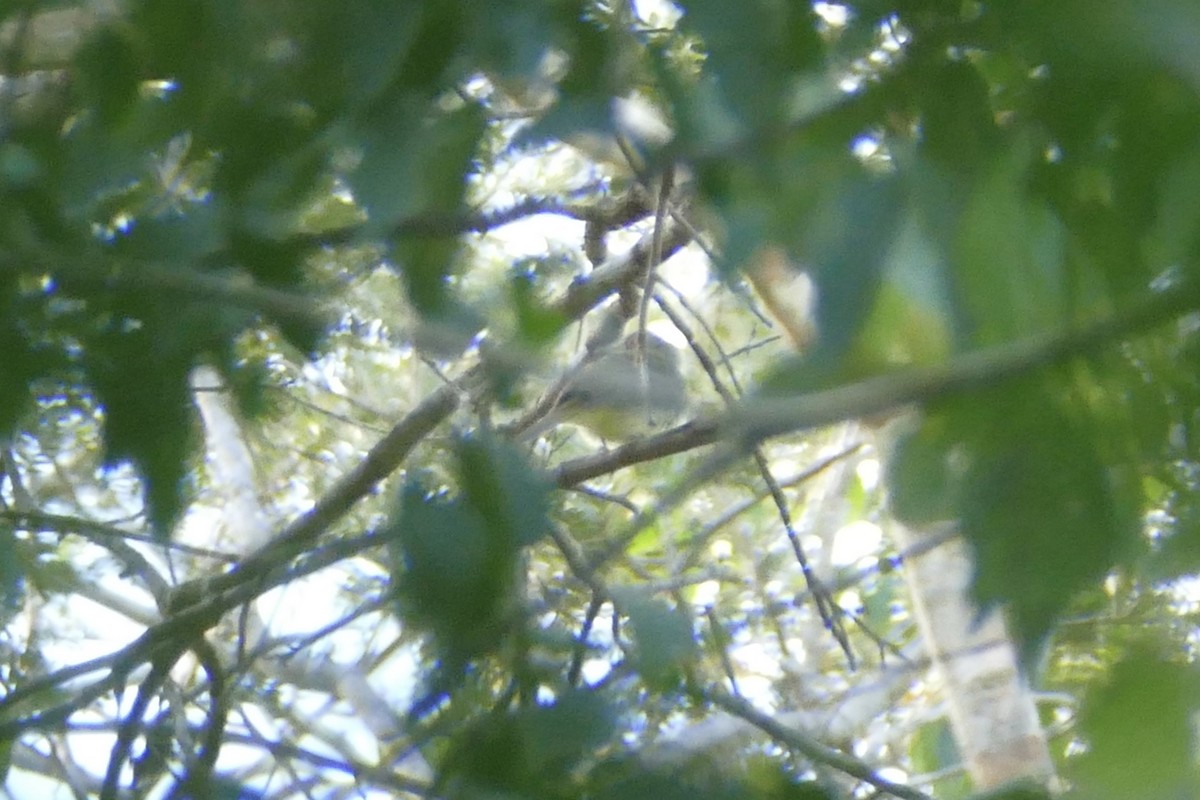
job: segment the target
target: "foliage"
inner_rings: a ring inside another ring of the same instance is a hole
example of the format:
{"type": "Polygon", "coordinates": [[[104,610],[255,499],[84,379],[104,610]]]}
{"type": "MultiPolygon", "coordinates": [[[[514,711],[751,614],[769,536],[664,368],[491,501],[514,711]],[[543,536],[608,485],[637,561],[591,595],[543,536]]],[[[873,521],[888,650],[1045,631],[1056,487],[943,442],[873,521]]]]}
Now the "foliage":
{"type": "MultiPolygon", "coordinates": [[[[883,552],[835,566],[834,543],[886,514],[871,455],[854,446],[822,463],[846,428],[828,424],[915,409],[883,468],[891,511],[911,523],[957,518],[976,559],[975,598],[1006,609],[1029,676],[1075,699],[1054,703],[1056,765],[1083,797],[1192,796],[1196,787],[1195,583],[1200,543],[1197,461],[1200,218],[1191,199],[1200,173],[1200,11],[1184,0],[850,3],[546,0],[312,3],[295,0],[123,0],[71,3],[23,1],[0,11],[0,419],[1,765],[50,763],[30,742],[65,741],[103,719],[108,775],[60,777],[78,793],[110,797],[135,774],[135,794],[281,796],[357,783],[363,792],[464,797],[840,797],[867,790],[926,796],[880,776],[877,765],[934,772],[951,765],[929,697],[896,684],[883,707],[827,750],[733,735],[734,746],[667,762],[651,758],[673,730],[715,720],[726,687],[782,711],[802,706],[833,731],[833,711],[902,653],[915,634],[883,552]],[[662,323],[687,350],[697,423],[602,450],[583,433],[520,444],[515,423],[536,417],[546,364],[566,361],[569,334],[613,315],[662,323]],[[207,471],[189,375],[199,363],[217,367],[245,416],[278,533],[254,553],[184,541],[234,503],[207,471]],[[773,337],[747,286],[766,253],[782,253],[816,285],[818,340],[802,357],[773,337]],[[69,638],[45,610],[86,597],[138,624],[90,661],[52,646],[69,638]],[[248,620],[276,586],[311,594],[323,574],[337,620],[290,635],[248,620]],[[376,697],[338,723],[317,724],[304,695],[376,697]],[[588,145],[617,136],[628,152],[612,160],[588,145]],[[665,118],[670,137],[627,109],[641,104],[665,118]],[[148,757],[152,733],[173,732],[162,759],[148,757]],[[365,725],[373,744],[361,752],[346,742],[365,725]],[[240,744],[260,756],[250,767],[228,753],[240,744]],[[287,759],[282,782],[262,764],[287,759]],[[354,640],[348,662],[331,641],[354,640]]],[[[937,796],[963,796],[964,781],[935,775],[937,796]]]]}

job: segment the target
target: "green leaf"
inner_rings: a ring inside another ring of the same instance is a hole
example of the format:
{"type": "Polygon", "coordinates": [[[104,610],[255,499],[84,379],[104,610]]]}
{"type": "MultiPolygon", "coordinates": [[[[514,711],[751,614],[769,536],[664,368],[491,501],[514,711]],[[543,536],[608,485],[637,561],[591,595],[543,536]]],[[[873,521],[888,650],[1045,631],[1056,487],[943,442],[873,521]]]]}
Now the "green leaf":
{"type": "Polygon", "coordinates": [[[47,344],[37,345],[30,341],[29,332],[42,328],[45,298],[21,291],[16,280],[9,276],[0,279],[0,352],[4,353],[4,364],[0,374],[0,436],[9,438],[21,416],[29,407],[31,399],[30,385],[35,377],[61,367],[64,359],[47,344]]]}
{"type": "Polygon", "coordinates": [[[1056,620],[1080,590],[1100,580],[1137,538],[1137,493],[1111,461],[1121,450],[1121,430],[1100,424],[1085,405],[1069,393],[1062,381],[1032,380],[951,402],[943,408],[948,457],[956,473],[946,490],[958,499],[962,533],[974,550],[976,571],[973,594],[983,607],[1006,603],[1015,638],[1028,665],[1056,620]]]}
{"type": "Polygon", "coordinates": [[[147,511],[157,536],[169,536],[183,504],[183,481],[188,469],[187,461],[196,444],[193,410],[188,380],[190,371],[202,354],[224,351],[250,318],[246,312],[204,303],[181,302],[178,297],[142,292],[126,292],[94,305],[99,329],[90,331],[88,345],[80,357],[88,380],[104,413],[105,466],[128,460],[137,468],[145,484],[147,511]]]}
{"type": "Polygon", "coordinates": [[[126,460],[132,462],[144,482],[147,511],[156,537],[168,538],[183,506],[183,480],[187,470],[187,459],[194,445],[191,400],[187,377],[193,363],[186,353],[162,351],[156,340],[159,331],[143,330],[113,333],[106,343],[94,342],[85,356],[89,364],[88,372],[98,402],[104,411],[105,465],[111,466],[126,460]]]}
{"type": "Polygon", "coordinates": [[[626,78],[622,63],[628,54],[620,47],[620,33],[615,30],[602,28],[580,14],[568,27],[566,50],[568,57],[567,72],[558,83],[559,98],[543,116],[517,134],[516,145],[554,140],[569,140],[572,134],[583,132],[613,132],[612,99],[627,93],[626,78]]]}
{"type": "Polygon", "coordinates": [[[397,517],[388,540],[397,566],[397,589],[403,616],[432,632],[451,669],[461,668],[471,659],[487,652],[498,644],[503,634],[501,622],[507,611],[515,569],[514,551],[502,542],[493,541],[482,520],[461,500],[429,495],[417,482],[409,482],[402,491],[397,517]]]}
{"type": "Polygon", "coordinates": [[[994,344],[1057,327],[1069,316],[1063,260],[1063,234],[1056,218],[1024,189],[1025,148],[1016,148],[1008,157],[992,165],[972,189],[959,222],[955,252],[961,308],[966,313],[972,340],[980,344],[994,344]]]}
{"type": "Polygon", "coordinates": [[[454,111],[433,114],[422,97],[404,97],[385,110],[380,110],[360,121],[356,133],[362,148],[362,160],[349,178],[356,198],[368,210],[370,231],[384,233],[402,219],[433,213],[449,214],[460,210],[469,173],[485,127],[485,117],[477,106],[464,106],[454,111]]]}
{"type": "Polygon", "coordinates": [[[819,298],[818,317],[821,337],[812,359],[839,358],[850,348],[870,311],[881,280],[882,271],[896,232],[902,206],[898,182],[852,173],[828,188],[818,207],[805,218],[803,239],[796,251],[801,263],[811,264],[819,298]]]}
{"type": "Polygon", "coordinates": [[[687,3],[683,25],[701,35],[706,53],[705,73],[715,79],[723,100],[737,116],[765,127],[782,121],[790,99],[785,92],[795,81],[799,74],[820,64],[825,49],[816,29],[817,17],[806,4],[767,2],[763,0],[749,0],[736,4],[715,0],[695,0],[687,3]]]}
{"type": "Polygon", "coordinates": [[[540,301],[535,291],[536,287],[534,276],[529,272],[511,274],[509,281],[509,297],[517,318],[518,331],[522,340],[535,345],[546,345],[561,332],[568,321],[560,311],[548,307],[540,301]]]}
{"type": "MultiPolygon", "coordinates": [[[[389,0],[366,0],[349,4],[306,4],[300,29],[310,38],[300,53],[303,60],[296,87],[320,112],[323,118],[361,109],[385,92],[391,83],[403,74],[407,79],[406,64],[411,49],[419,39],[431,13],[436,14],[438,10],[419,3],[396,3],[389,0]]],[[[454,35],[442,35],[441,42],[452,50],[455,43],[454,35]]],[[[454,3],[446,3],[444,7],[453,7],[454,3]]]]}
{"type": "Polygon", "coordinates": [[[522,750],[526,769],[530,774],[552,783],[568,775],[572,769],[613,738],[616,728],[616,717],[612,708],[598,695],[591,692],[575,691],[566,694],[550,705],[533,707],[520,714],[517,721],[523,745],[522,750]]]}
{"type": "Polygon", "coordinates": [[[571,785],[573,770],[593,756],[596,750],[611,740],[615,729],[615,716],[612,710],[598,695],[587,692],[571,692],[546,705],[537,705],[507,713],[490,715],[479,720],[453,742],[439,767],[442,779],[459,790],[449,796],[559,797],[564,788],[571,785]]]}
{"type": "Polygon", "coordinates": [[[448,290],[447,279],[456,256],[462,246],[458,240],[449,238],[427,239],[402,239],[393,249],[393,256],[401,271],[409,301],[426,320],[427,324],[436,325],[450,324],[455,330],[459,328],[460,308],[448,290]]]}
{"type": "Polygon", "coordinates": [[[186,213],[139,218],[126,234],[117,236],[113,241],[113,251],[124,257],[162,263],[173,262],[188,264],[203,260],[218,252],[224,244],[220,214],[214,203],[190,207],[186,213]]]}
{"type": "MultiPolygon", "coordinates": [[[[861,337],[874,309],[902,217],[903,201],[898,180],[870,175],[859,166],[829,153],[826,161],[813,151],[791,162],[789,171],[780,163],[780,179],[786,183],[798,182],[808,190],[778,188],[781,193],[770,212],[774,218],[762,227],[762,234],[770,240],[787,242],[796,263],[805,264],[817,288],[818,341],[801,366],[788,365],[763,382],[773,390],[810,391],[854,376],[856,349],[864,346],[861,337]],[[811,159],[819,159],[811,164],[799,163],[811,159]]],[[[772,188],[765,186],[753,189],[753,197],[772,188]]]]}
{"type": "Polygon", "coordinates": [[[0,783],[5,783],[11,763],[11,752],[15,739],[0,738],[0,783]]]}
{"type": "MultiPolygon", "coordinates": [[[[909,753],[914,769],[919,773],[936,773],[961,764],[961,757],[955,743],[953,733],[947,719],[941,718],[920,726],[914,734],[909,747],[909,753]]],[[[934,782],[934,794],[941,800],[959,800],[968,796],[970,787],[970,779],[964,772],[942,778],[934,782]]]]}
{"type": "Polygon", "coordinates": [[[929,159],[929,166],[948,176],[961,177],[971,176],[987,164],[999,141],[999,136],[990,95],[991,89],[975,65],[960,61],[948,61],[936,65],[926,73],[920,86],[921,116],[920,153],[929,159]]]}
{"type": "Polygon", "coordinates": [[[188,0],[182,3],[171,0],[144,0],[132,4],[128,20],[129,29],[138,32],[137,46],[143,60],[143,75],[172,79],[176,86],[172,101],[188,119],[208,121],[222,117],[227,110],[219,105],[220,100],[227,99],[236,78],[246,76],[242,70],[249,58],[247,39],[252,39],[257,27],[252,22],[252,8],[234,0],[188,0]]]}
{"type": "Polygon", "coordinates": [[[410,480],[404,488],[387,538],[397,570],[397,590],[402,615],[433,633],[450,677],[473,659],[491,652],[503,639],[514,622],[521,547],[535,542],[547,532],[548,483],[528,466],[523,455],[510,444],[472,435],[456,442],[455,452],[461,495],[430,494],[419,480],[410,480]]]}
{"type": "Polygon", "coordinates": [[[1200,775],[1196,765],[1194,711],[1200,698],[1200,683],[1192,666],[1166,662],[1157,654],[1142,650],[1115,666],[1107,684],[1091,692],[1081,707],[1080,728],[1088,744],[1088,751],[1071,765],[1071,772],[1085,796],[1099,800],[1139,800],[1143,798],[1174,798],[1195,797],[1200,789],[1200,775]]]}
{"type": "Polygon", "coordinates": [[[666,691],[678,686],[684,666],[694,657],[696,646],[691,618],[684,609],[675,608],[639,589],[618,587],[613,590],[614,601],[620,612],[628,617],[633,641],[636,648],[636,662],[641,676],[646,683],[657,690],[666,691]]]}
{"type": "Polygon", "coordinates": [[[108,127],[120,122],[135,106],[142,77],[140,73],[141,65],[135,54],[134,45],[127,33],[115,27],[104,27],[92,36],[76,55],[74,73],[78,89],[84,100],[93,106],[102,124],[108,127]]]}
{"type": "Polygon", "coordinates": [[[514,548],[535,544],[549,532],[549,492],[552,486],[545,474],[533,469],[524,453],[511,443],[481,434],[460,438],[456,451],[464,500],[471,506],[487,528],[489,536],[514,548]]]}
{"type": "Polygon", "coordinates": [[[950,460],[954,441],[949,435],[947,420],[942,417],[930,415],[919,427],[901,432],[894,443],[887,464],[889,506],[897,518],[911,525],[920,525],[954,518],[957,512],[959,487],[950,466],[950,460]]]}

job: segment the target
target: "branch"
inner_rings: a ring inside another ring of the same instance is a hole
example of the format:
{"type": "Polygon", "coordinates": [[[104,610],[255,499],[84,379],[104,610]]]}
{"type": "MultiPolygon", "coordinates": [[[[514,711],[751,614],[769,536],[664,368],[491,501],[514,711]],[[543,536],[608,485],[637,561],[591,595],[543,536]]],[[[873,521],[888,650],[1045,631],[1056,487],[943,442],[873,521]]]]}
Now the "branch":
{"type": "Polygon", "coordinates": [[[160,293],[190,301],[212,301],[261,314],[273,320],[298,323],[324,330],[333,320],[334,315],[315,299],[299,293],[258,285],[241,276],[227,276],[188,268],[180,264],[161,264],[150,262],[124,263],[108,263],[98,258],[82,260],[66,255],[56,258],[52,264],[44,257],[34,259],[30,254],[22,254],[21,260],[0,261],[0,269],[27,273],[37,271],[52,277],[59,285],[70,291],[78,289],[160,293]]]}
{"type": "Polygon", "coordinates": [[[784,725],[771,716],[758,710],[745,700],[731,695],[721,689],[714,689],[707,693],[706,698],[719,707],[760,729],[777,742],[815,762],[827,765],[869,784],[881,791],[906,800],[933,800],[930,796],[909,786],[895,783],[879,776],[869,764],[847,753],[831,747],[801,731],[784,725]]]}
{"type": "MultiPolygon", "coordinates": [[[[352,471],[346,475],[309,510],[266,545],[225,574],[177,586],[168,605],[168,617],[150,628],[136,641],[104,657],[82,665],[66,668],[28,683],[5,698],[5,708],[18,697],[27,698],[83,674],[111,664],[110,675],[88,686],[69,702],[27,718],[0,722],[0,738],[26,729],[53,727],[108,689],[120,683],[135,665],[162,655],[188,649],[187,643],[216,624],[224,614],[300,573],[316,570],[372,545],[371,536],[329,544],[298,569],[290,563],[309,549],[313,542],[399,466],[417,444],[458,407],[464,396],[484,397],[489,389],[486,365],[477,365],[457,382],[440,386],[384,436],[352,471]]],[[[647,262],[649,238],[643,238],[625,257],[614,259],[592,273],[588,280],[573,284],[555,309],[567,319],[576,319],[623,284],[643,274],[647,262]]],[[[664,236],[663,257],[668,257],[687,242],[687,233],[671,225],[664,236]]]]}
{"type": "Polygon", "coordinates": [[[653,435],[633,440],[613,450],[603,451],[566,462],[555,468],[551,473],[551,480],[561,488],[569,488],[583,482],[636,464],[655,460],[715,443],[719,438],[719,426],[713,420],[693,420],[675,428],[653,435]]]}
{"type": "Polygon", "coordinates": [[[925,404],[952,396],[985,390],[1044,368],[1094,353],[1103,347],[1163,323],[1200,306],[1200,282],[1188,281],[1141,298],[1126,308],[1078,328],[1026,337],[1009,343],[966,353],[941,366],[904,369],[821,391],[783,397],[747,399],[727,415],[720,425],[722,436],[745,446],[779,435],[843,421],[885,414],[915,403],[925,404]]]}
{"type": "Polygon", "coordinates": [[[609,229],[625,227],[649,215],[653,210],[644,191],[629,191],[617,197],[601,197],[581,202],[573,202],[555,197],[528,197],[508,207],[485,212],[471,212],[455,215],[426,215],[400,220],[391,231],[391,237],[419,236],[442,237],[458,235],[464,233],[484,233],[530,216],[545,214],[564,216],[579,220],[598,223],[609,229]]]}

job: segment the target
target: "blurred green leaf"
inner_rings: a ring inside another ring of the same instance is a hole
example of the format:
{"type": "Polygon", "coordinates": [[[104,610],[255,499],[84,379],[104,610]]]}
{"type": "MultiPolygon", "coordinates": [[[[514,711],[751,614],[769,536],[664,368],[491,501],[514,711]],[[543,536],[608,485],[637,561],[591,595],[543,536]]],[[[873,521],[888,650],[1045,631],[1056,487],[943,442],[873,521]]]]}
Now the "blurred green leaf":
{"type": "Polygon", "coordinates": [[[572,770],[593,757],[597,749],[611,740],[615,730],[615,717],[611,708],[596,693],[570,692],[551,703],[482,718],[453,742],[440,767],[441,781],[452,787],[452,796],[571,797],[572,770]]]}
{"type": "Polygon", "coordinates": [[[750,121],[761,130],[783,121],[791,107],[787,89],[793,88],[801,73],[822,64],[824,45],[816,29],[817,16],[804,4],[767,2],[756,0],[733,4],[716,0],[692,0],[685,4],[684,26],[700,35],[707,55],[705,63],[707,75],[716,82],[720,96],[735,118],[750,121]]]}
{"type": "Polygon", "coordinates": [[[379,110],[360,121],[356,133],[363,149],[361,162],[349,178],[357,200],[368,210],[370,231],[385,233],[399,220],[431,213],[447,214],[459,211],[466,188],[466,179],[484,131],[485,119],[480,109],[470,105],[448,112],[431,114],[425,100],[416,96],[400,98],[385,110],[379,110]]]}
{"type": "Polygon", "coordinates": [[[462,308],[453,297],[447,285],[454,259],[462,247],[459,241],[450,238],[402,239],[393,249],[393,255],[400,269],[409,300],[429,325],[450,325],[452,330],[461,330],[460,320],[462,308]]]}
{"type": "Polygon", "coordinates": [[[142,218],[137,220],[126,234],[115,237],[112,244],[113,251],[120,256],[158,263],[193,263],[204,260],[219,252],[224,245],[222,221],[215,205],[204,205],[189,209],[186,213],[142,218]]]}
{"type": "Polygon", "coordinates": [[[958,484],[950,463],[955,442],[950,434],[947,419],[936,414],[925,418],[919,427],[901,432],[894,443],[887,465],[890,508],[897,518],[911,525],[920,525],[954,518],[958,507],[958,484]]]}
{"type": "Polygon", "coordinates": [[[1067,286],[1062,263],[1063,236],[1056,218],[1024,190],[1023,168],[1028,158],[1024,148],[1016,148],[996,163],[984,166],[981,178],[972,188],[958,223],[956,255],[956,279],[961,306],[966,312],[972,340],[979,344],[995,344],[1061,326],[1071,313],[1065,297],[1067,286]]]}
{"type": "Polygon", "coordinates": [[[156,536],[169,538],[183,505],[183,481],[187,467],[187,458],[193,446],[192,409],[187,377],[192,366],[191,351],[171,345],[184,345],[170,335],[164,340],[158,338],[163,330],[151,330],[144,321],[122,320],[120,324],[141,325],[131,330],[112,329],[105,342],[94,341],[86,356],[88,373],[98,402],[104,411],[105,464],[111,466],[126,460],[132,462],[144,482],[147,512],[156,536]]]}
{"type": "Polygon", "coordinates": [[[573,134],[584,132],[611,133],[614,129],[612,102],[614,97],[622,96],[627,92],[628,72],[621,62],[628,56],[620,47],[620,31],[599,27],[583,14],[568,24],[566,33],[568,61],[566,73],[557,84],[561,95],[548,111],[519,133],[515,140],[518,145],[553,140],[570,141],[573,134]]]}
{"type": "MultiPolygon", "coordinates": [[[[956,746],[949,722],[945,717],[921,725],[913,735],[909,748],[909,755],[917,774],[936,774],[961,764],[961,756],[956,746]]],[[[934,781],[933,793],[940,800],[960,800],[970,795],[970,779],[964,771],[956,774],[951,774],[934,781]]]]}
{"type": "MultiPolygon", "coordinates": [[[[350,4],[306,4],[295,23],[297,34],[308,37],[299,55],[303,60],[297,76],[297,88],[324,118],[333,118],[348,111],[357,112],[371,104],[411,67],[421,65],[408,63],[412,49],[423,34],[430,36],[431,18],[437,16],[439,10],[419,3],[396,3],[389,0],[366,0],[350,4]]],[[[442,30],[441,42],[452,50],[456,43],[454,29],[442,30]]],[[[442,4],[443,9],[454,9],[457,3],[442,4]]]]}
{"type": "Polygon", "coordinates": [[[919,85],[922,127],[918,150],[938,173],[951,179],[967,179],[991,162],[1000,142],[999,130],[996,125],[991,96],[992,89],[975,65],[962,61],[946,61],[935,62],[923,75],[924,81],[919,85]]]}
{"type": "Polygon", "coordinates": [[[532,275],[518,273],[512,275],[509,280],[509,298],[517,316],[517,323],[521,339],[532,344],[541,345],[548,343],[558,334],[568,322],[561,312],[547,307],[535,294],[535,284],[532,275]]]}
{"type": "Polygon", "coordinates": [[[15,742],[15,739],[0,739],[0,782],[6,782],[11,764],[11,755],[12,747],[15,742]]]}
{"type": "Polygon", "coordinates": [[[637,588],[620,587],[613,589],[614,601],[621,613],[628,617],[633,641],[636,647],[636,661],[641,678],[649,685],[661,691],[669,690],[678,685],[683,675],[683,669],[694,656],[696,645],[691,617],[684,609],[675,608],[637,588]]]}
{"type": "Polygon", "coordinates": [[[403,489],[389,544],[397,564],[397,589],[403,616],[431,631],[451,670],[495,647],[503,633],[503,618],[507,615],[515,570],[514,549],[492,539],[483,521],[462,500],[430,495],[419,483],[411,482],[403,489]]]}
{"type": "Polygon", "coordinates": [[[530,774],[552,782],[568,776],[573,768],[591,756],[603,745],[611,741],[616,731],[616,717],[612,708],[596,693],[573,690],[551,704],[535,706],[520,713],[517,722],[523,745],[522,749],[525,766],[530,774]]]}
{"type": "Polygon", "coordinates": [[[1107,683],[1090,694],[1081,709],[1080,728],[1088,743],[1088,751],[1072,764],[1071,773],[1085,796],[1099,800],[1140,800],[1144,798],[1175,798],[1194,797],[1200,789],[1200,775],[1196,763],[1196,734],[1193,714],[1200,696],[1200,682],[1192,666],[1164,661],[1160,655],[1144,649],[1116,665],[1107,683]]]}
{"type": "MultiPolygon", "coordinates": [[[[762,383],[772,393],[810,391],[860,376],[863,370],[881,366],[867,358],[886,359],[887,347],[879,347],[880,333],[869,330],[873,312],[884,321],[889,315],[912,316],[913,330],[904,347],[916,352],[945,337],[941,332],[927,334],[920,311],[891,290],[881,303],[880,291],[903,220],[903,196],[898,181],[871,175],[859,165],[829,154],[812,152],[790,163],[790,169],[779,163],[780,174],[765,186],[735,188],[761,204],[763,193],[778,192],[773,208],[756,211],[758,218],[732,217],[728,222],[746,225],[751,234],[786,243],[796,263],[806,265],[816,287],[818,340],[801,362],[785,364],[762,383]],[[802,186],[804,190],[789,188],[788,184],[802,186]],[[777,179],[783,186],[771,186],[777,179]],[[804,165],[811,158],[820,160],[804,165]]],[[[734,214],[752,212],[754,207],[742,206],[734,194],[734,214]]]]}
{"type": "Polygon", "coordinates": [[[515,624],[520,549],[546,534],[548,483],[528,465],[523,455],[511,444],[482,436],[465,436],[455,444],[460,496],[430,493],[420,480],[410,479],[402,491],[388,540],[396,568],[397,591],[402,615],[434,634],[449,679],[470,661],[492,651],[515,624]]]}
{"type": "Polygon", "coordinates": [[[81,79],[77,87],[85,103],[92,106],[105,126],[111,126],[121,121],[136,103],[141,79],[141,65],[135,53],[135,48],[127,33],[115,27],[103,27],[86,42],[77,55],[75,67],[81,79]]]}
{"type": "Polygon", "coordinates": [[[513,548],[528,546],[541,540],[550,531],[548,518],[550,483],[546,476],[532,468],[525,454],[512,443],[485,435],[478,434],[461,438],[458,443],[457,454],[463,497],[484,522],[491,537],[513,548]]]}
{"type": "Polygon", "coordinates": [[[948,403],[939,410],[947,436],[945,454],[955,472],[947,490],[958,498],[962,532],[974,549],[976,569],[974,594],[983,607],[1006,603],[1013,633],[1027,664],[1076,593],[1100,579],[1135,538],[1137,519],[1137,493],[1109,462],[1119,448],[1120,431],[1101,426],[1080,403],[1067,404],[1064,386],[1051,380],[1030,380],[948,403]]]}
{"type": "Polygon", "coordinates": [[[45,299],[33,293],[22,291],[15,279],[0,276],[0,352],[4,353],[4,366],[0,373],[0,436],[9,437],[13,435],[15,425],[29,406],[31,398],[30,386],[35,377],[63,367],[63,359],[48,342],[31,339],[31,326],[23,320],[40,317],[45,299]]]}

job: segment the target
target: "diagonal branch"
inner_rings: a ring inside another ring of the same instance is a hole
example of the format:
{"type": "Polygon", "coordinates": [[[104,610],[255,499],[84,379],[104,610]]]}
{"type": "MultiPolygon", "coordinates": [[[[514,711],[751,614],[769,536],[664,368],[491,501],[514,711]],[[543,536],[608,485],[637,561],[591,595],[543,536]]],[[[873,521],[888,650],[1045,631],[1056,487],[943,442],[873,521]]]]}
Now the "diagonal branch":
{"type": "Polygon", "coordinates": [[[771,716],[757,709],[745,700],[718,688],[709,691],[706,696],[713,704],[757,727],[777,742],[815,762],[829,766],[866,783],[885,793],[907,800],[933,800],[930,796],[912,787],[890,781],[882,777],[868,764],[850,754],[829,746],[797,729],[786,726],[771,716]]]}

